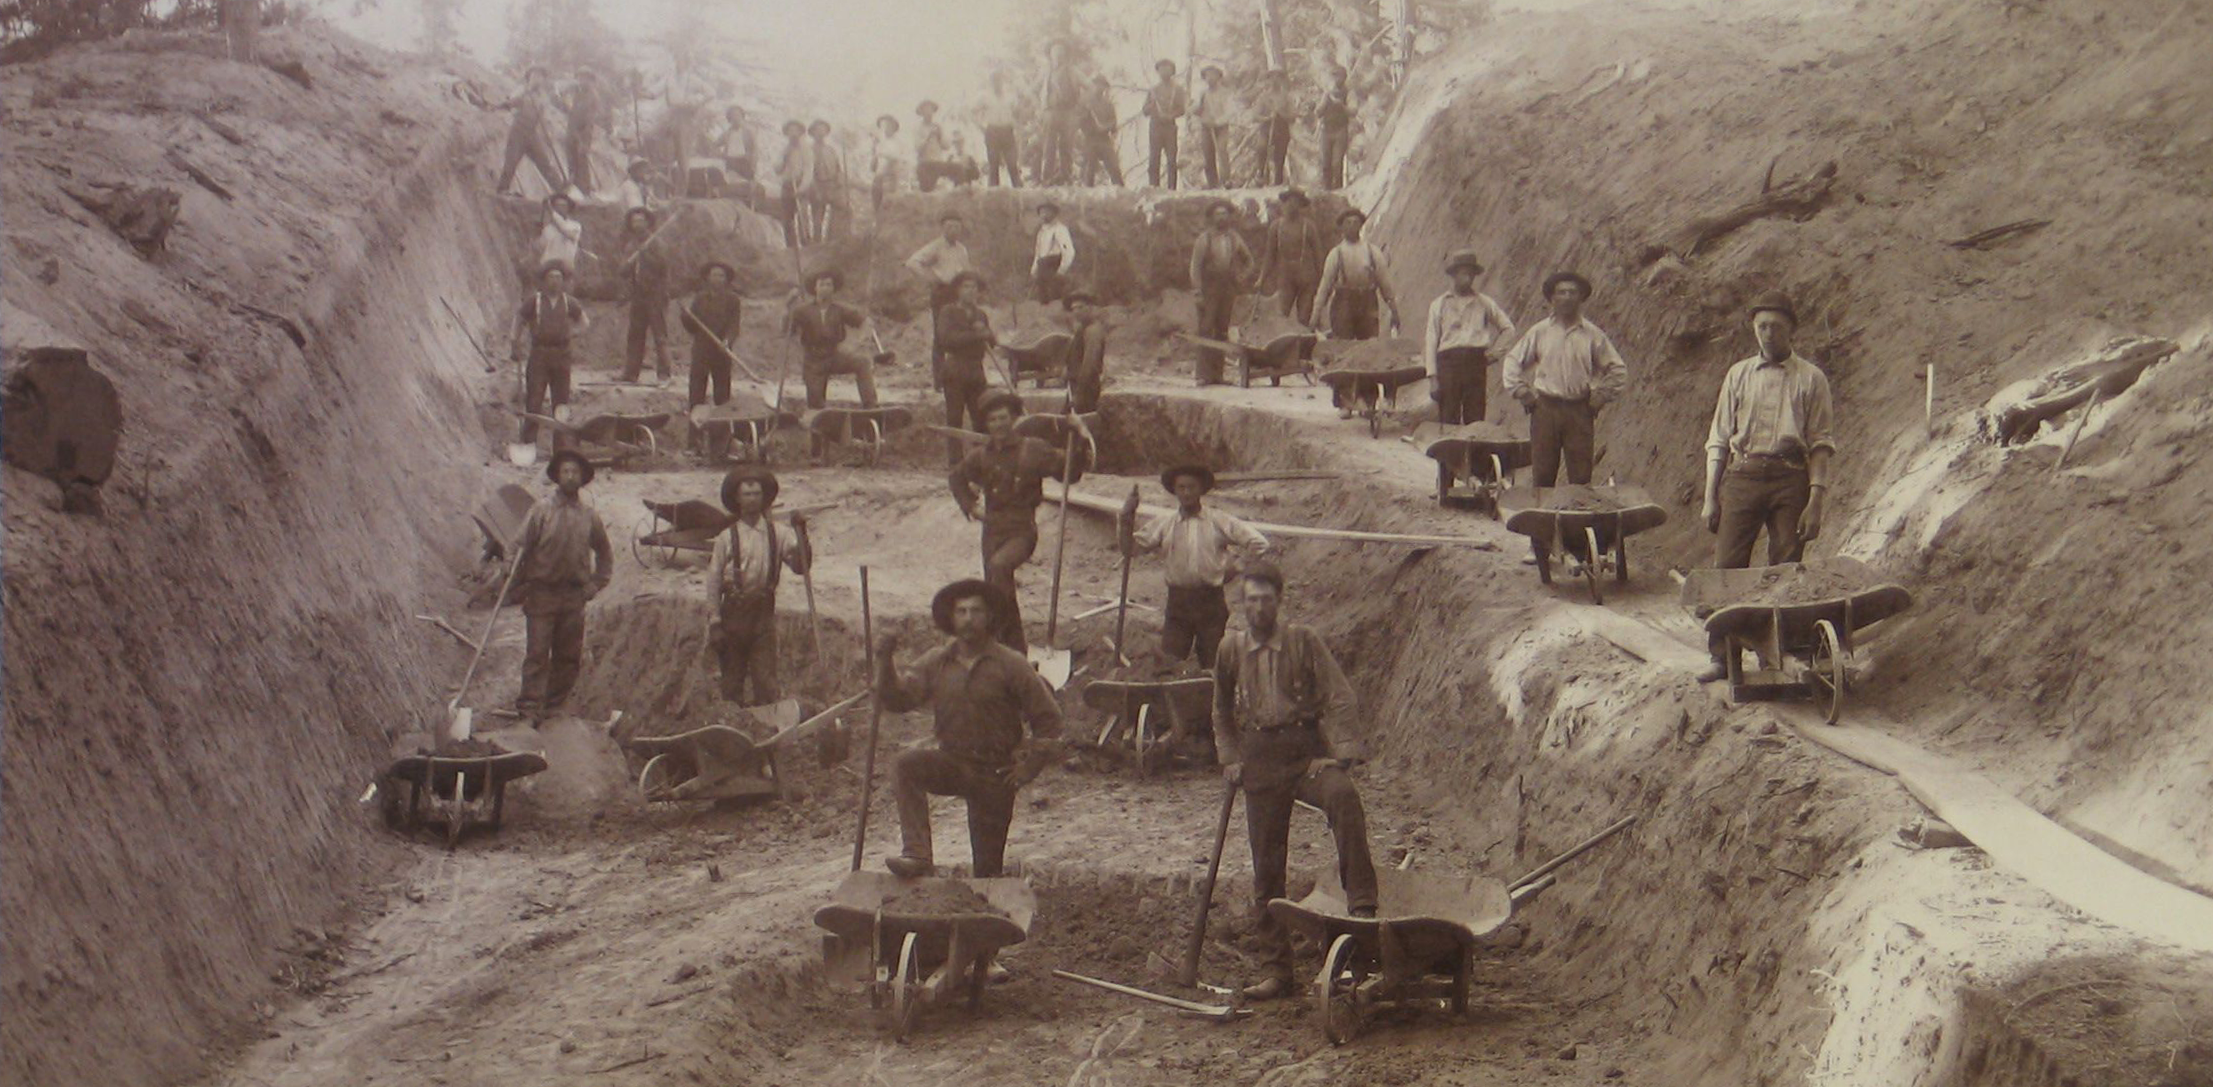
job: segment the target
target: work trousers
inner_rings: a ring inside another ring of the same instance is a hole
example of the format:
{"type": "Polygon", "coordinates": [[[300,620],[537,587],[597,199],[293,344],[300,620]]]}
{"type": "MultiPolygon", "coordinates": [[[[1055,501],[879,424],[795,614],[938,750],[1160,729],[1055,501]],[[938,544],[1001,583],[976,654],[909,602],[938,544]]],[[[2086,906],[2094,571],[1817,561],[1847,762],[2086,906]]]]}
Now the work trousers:
{"type": "MultiPolygon", "coordinates": [[[[546,415],[569,403],[571,394],[572,356],[567,346],[541,346],[533,345],[526,362],[524,411],[530,414],[546,415]]],[[[537,422],[526,418],[522,423],[519,440],[524,443],[534,443],[537,433],[537,422]]]]}
{"type": "Polygon", "coordinates": [[[1263,158],[1260,182],[1264,184],[1285,185],[1289,183],[1287,161],[1292,139],[1292,119],[1286,116],[1269,119],[1259,125],[1263,158]]]}
{"type": "Polygon", "coordinates": [[[1079,117],[1071,110],[1048,115],[1040,173],[1040,185],[1068,184],[1073,180],[1080,146],[1079,117]]]}
{"type": "Polygon", "coordinates": [[[941,319],[944,308],[958,300],[958,290],[951,283],[932,283],[929,295],[929,302],[932,320],[932,352],[933,374],[942,374],[946,355],[940,339],[942,335],[941,319]]]}
{"type": "Polygon", "coordinates": [[[1277,295],[1277,304],[1281,312],[1302,324],[1311,327],[1313,323],[1312,304],[1319,285],[1319,272],[1287,271],[1279,273],[1279,291],[1277,295]]]}
{"type": "Polygon", "coordinates": [[[543,133],[542,123],[536,130],[524,130],[511,125],[504,152],[502,169],[495,187],[496,192],[507,192],[513,184],[520,162],[527,157],[537,169],[551,190],[557,192],[566,188],[567,182],[543,133]]]}
{"type": "MultiPolygon", "coordinates": [[[[1201,337],[1227,341],[1238,284],[1228,274],[1214,277],[1204,277],[1198,286],[1196,333],[1201,337]]],[[[1224,353],[1214,348],[1200,345],[1195,378],[1200,386],[1224,382],[1224,353]]]]}
{"type": "Polygon", "coordinates": [[[1036,526],[995,527],[987,521],[982,533],[982,553],[985,581],[1005,593],[1009,608],[997,636],[1002,643],[1019,652],[1026,652],[1027,646],[1014,573],[1033,556],[1038,542],[1036,526]]]}
{"type": "Polygon", "coordinates": [[[807,357],[803,362],[803,379],[809,409],[819,409],[825,406],[829,382],[834,375],[851,375],[855,381],[861,406],[865,408],[877,407],[878,399],[873,373],[874,363],[869,357],[841,350],[835,350],[826,355],[807,357]]]}
{"type": "Polygon", "coordinates": [[[1010,188],[1021,188],[1021,183],[1015,132],[1013,126],[987,126],[984,130],[984,146],[986,157],[986,173],[991,187],[998,187],[1002,167],[1010,188]]]}
{"type": "Polygon", "coordinates": [[[695,341],[692,350],[688,379],[688,405],[694,407],[708,402],[710,384],[712,388],[712,403],[719,406],[730,402],[733,366],[730,358],[708,343],[695,341]]]}
{"type": "Polygon", "coordinates": [[[1533,485],[1542,488],[1556,486],[1563,459],[1566,466],[1567,482],[1572,485],[1585,485],[1591,482],[1594,458],[1596,408],[1586,399],[1565,399],[1538,394],[1534,405],[1529,410],[1533,485]]]}
{"type": "Polygon", "coordinates": [[[1068,290],[1067,278],[1059,272],[1061,260],[1057,254],[1046,258],[1036,266],[1033,278],[1037,299],[1041,304],[1050,305],[1057,302],[1068,290]]]}
{"type": "MultiPolygon", "coordinates": [[[[1292,975],[1292,952],[1288,932],[1266,909],[1268,901],[1286,896],[1290,821],[1297,801],[1304,801],[1322,810],[1335,841],[1340,882],[1346,892],[1348,909],[1374,908],[1377,903],[1377,882],[1366,829],[1364,808],[1349,775],[1341,768],[1301,770],[1311,756],[1281,764],[1252,750],[1256,747],[1279,747],[1268,733],[1247,733],[1241,758],[1244,779],[1261,783],[1244,789],[1256,904],[1255,931],[1269,972],[1288,981],[1292,975]]],[[[1318,749],[1321,742],[1316,734],[1307,746],[1318,749]]],[[[1313,732],[1295,725],[1286,732],[1313,732]]]]}
{"type": "Polygon", "coordinates": [[[583,193],[590,194],[593,190],[593,178],[590,159],[595,131],[589,127],[580,129],[572,129],[567,133],[566,146],[572,183],[583,193]]]}
{"type": "Polygon", "coordinates": [[[766,594],[725,594],[719,605],[720,628],[717,649],[720,672],[720,693],[723,700],[741,705],[765,705],[779,701],[778,664],[778,642],[774,599],[766,594]],[[743,696],[748,680],[751,685],[751,700],[743,696]]]}
{"type": "Polygon", "coordinates": [[[802,201],[794,186],[787,181],[782,184],[779,209],[784,233],[788,248],[796,249],[811,240],[802,224],[802,201]]]}
{"type": "Polygon", "coordinates": [[[1320,171],[1323,189],[1332,190],[1341,189],[1345,182],[1345,163],[1349,146],[1350,130],[1334,130],[1325,126],[1320,133],[1320,171]]]}
{"type": "Polygon", "coordinates": [[[1093,131],[1084,133],[1084,152],[1083,183],[1087,186],[1095,185],[1098,176],[1102,171],[1113,186],[1122,187],[1125,183],[1118,150],[1115,144],[1114,132],[1110,130],[1102,132],[1093,131]]]}
{"type": "Polygon", "coordinates": [[[526,648],[521,677],[521,693],[517,700],[518,708],[550,713],[559,709],[573,688],[581,668],[585,628],[585,608],[580,606],[550,611],[526,611],[526,648]]]}
{"type": "MultiPolygon", "coordinates": [[[[988,385],[979,364],[956,363],[940,371],[940,383],[944,397],[947,426],[981,432],[985,429],[977,407],[988,385]]],[[[965,457],[966,445],[960,438],[947,436],[948,464],[957,465],[965,457]]]]}
{"type": "Polygon", "coordinates": [[[1202,123],[1197,125],[1198,147],[1202,172],[1207,188],[1221,188],[1229,150],[1227,146],[1225,126],[1202,123]]]}
{"type": "Polygon", "coordinates": [[[1486,413],[1487,352],[1484,348],[1461,347],[1439,350],[1431,395],[1437,400],[1440,425],[1451,426],[1482,422],[1486,413]]]}
{"type": "Polygon", "coordinates": [[[629,302],[624,366],[620,376],[623,381],[636,381],[641,374],[647,342],[650,338],[656,352],[656,375],[664,380],[672,376],[668,347],[667,298],[657,295],[634,294],[629,302]]]}
{"type": "Polygon", "coordinates": [[[977,180],[975,165],[971,162],[951,162],[931,161],[919,163],[916,170],[917,187],[922,193],[934,192],[939,181],[945,181],[955,185],[969,183],[977,180]]]}
{"type": "Polygon", "coordinates": [[[1224,590],[1219,586],[1178,587],[1169,585],[1160,640],[1162,655],[1169,660],[1180,661],[1195,653],[1199,668],[1211,671],[1215,664],[1217,648],[1224,635],[1230,615],[1224,590]]]}
{"type": "Polygon", "coordinates": [[[1722,569],[1749,568],[1754,543],[1764,527],[1767,535],[1767,565],[1800,561],[1803,549],[1797,524],[1810,499],[1810,481],[1807,467],[1781,458],[1753,457],[1734,462],[1724,474],[1720,494],[1721,517],[1717,535],[1715,566],[1722,569]]]}
{"type": "Polygon", "coordinates": [[[978,760],[931,747],[902,752],[893,762],[889,779],[899,818],[903,856],[934,863],[934,856],[928,797],[934,795],[961,797],[967,803],[973,878],[994,878],[1003,874],[1006,840],[1014,812],[1017,789],[1008,783],[1003,767],[995,767],[978,760]]]}
{"type": "Polygon", "coordinates": [[[1177,122],[1172,119],[1151,118],[1148,124],[1148,175],[1150,183],[1156,187],[1162,186],[1165,177],[1165,187],[1172,190],[1178,187],[1178,164],[1179,148],[1177,122]]]}
{"type": "Polygon", "coordinates": [[[1354,289],[1340,287],[1331,295],[1330,333],[1333,338],[1345,340],[1372,340],[1380,335],[1380,301],[1376,288],[1354,289]]]}

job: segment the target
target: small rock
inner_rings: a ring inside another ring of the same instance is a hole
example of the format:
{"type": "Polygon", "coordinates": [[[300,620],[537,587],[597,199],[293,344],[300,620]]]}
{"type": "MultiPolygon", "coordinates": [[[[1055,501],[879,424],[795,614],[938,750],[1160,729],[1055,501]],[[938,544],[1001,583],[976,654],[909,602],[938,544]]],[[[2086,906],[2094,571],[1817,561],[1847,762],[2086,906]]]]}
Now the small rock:
{"type": "Polygon", "coordinates": [[[1759,730],[1757,735],[1764,736],[1773,736],[1779,733],[1779,725],[1774,721],[1770,720],[1763,724],[1759,730]]]}
{"type": "Polygon", "coordinates": [[[405,892],[405,896],[408,901],[415,903],[421,903],[425,901],[427,897],[426,893],[419,887],[410,887],[405,892]]]}
{"type": "Polygon", "coordinates": [[[1559,1050],[1555,1055],[1556,1059],[1564,1061],[1572,1061],[1578,1058],[1578,1045],[1572,1043],[1559,1050]]]}
{"type": "Polygon", "coordinates": [[[569,1054],[575,1052],[577,1048],[577,1044],[571,1039],[563,1039],[559,1042],[558,1051],[563,1054],[569,1054]]]}
{"type": "Polygon", "coordinates": [[[1031,801],[1032,810],[1046,810],[1051,804],[1051,797],[1043,795],[1039,795],[1031,801]]]}
{"type": "Polygon", "coordinates": [[[712,863],[708,863],[706,870],[707,877],[710,882],[719,883],[723,881],[723,874],[718,864],[712,863]]]}
{"type": "Polygon", "coordinates": [[[696,976],[699,972],[697,965],[687,964],[678,969],[668,980],[668,984],[679,984],[696,976]]]}
{"type": "Polygon", "coordinates": [[[1608,1079],[1617,1079],[1622,1078],[1625,1074],[1624,1068],[1616,1067],[1610,1067],[1603,1073],[1603,1078],[1608,1079]]]}

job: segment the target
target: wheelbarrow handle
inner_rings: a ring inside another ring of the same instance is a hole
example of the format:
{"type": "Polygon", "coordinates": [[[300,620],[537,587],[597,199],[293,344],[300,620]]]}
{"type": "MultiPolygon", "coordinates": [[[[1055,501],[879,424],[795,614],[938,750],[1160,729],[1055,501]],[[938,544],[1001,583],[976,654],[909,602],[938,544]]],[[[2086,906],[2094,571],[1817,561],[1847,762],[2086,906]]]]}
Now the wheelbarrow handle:
{"type": "Polygon", "coordinates": [[[1509,885],[1509,895],[1531,886],[1551,873],[1582,855],[1635,822],[1636,816],[1626,816],[1555,857],[1509,885]]]}

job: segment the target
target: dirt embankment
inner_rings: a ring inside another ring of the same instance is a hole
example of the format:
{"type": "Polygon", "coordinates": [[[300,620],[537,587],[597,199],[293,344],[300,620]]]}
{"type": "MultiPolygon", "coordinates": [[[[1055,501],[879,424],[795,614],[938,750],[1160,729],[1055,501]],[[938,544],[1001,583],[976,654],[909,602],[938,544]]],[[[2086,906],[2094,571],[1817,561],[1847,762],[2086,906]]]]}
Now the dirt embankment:
{"type": "Polygon", "coordinates": [[[221,61],[214,37],[147,37],[12,68],[6,81],[8,265],[4,302],[10,355],[45,344],[82,347],[119,388],[125,420],[119,467],[98,517],[60,514],[50,482],[6,468],[6,880],[0,904],[8,951],[0,972],[0,1079],[19,1084],[163,1083],[193,1075],[276,980],[297,976],[362,873],[381,869],[383,848],[357,826],[353,800],[391,733],[420,725],[458,671],[451,642],[411,614],[450,593],[481,459],[469,389],[482,368],[440,297],[477,322],[476,289],[505,275],[509,239],[493,236],[478,200],[500,125],[453,93],[460,76],[355,45],[287,30],[269,43],[303,61],[312,90],[267,69],[221,61]],[[143,258],[75,198],[123,183],[180,190],[182,211],[163,251],[143,258]],[[229,195],[195,183],[176,162],[189,162],[229,195]]]}
{"type": "Polygon", "coordinates": [[[1803,318],[1798,349],[1827,368],[1837,396],[1839,449],[1826,528],[1814,554],[1842,551],[1904,574],[1920,603],[1894,634],[1871,686],[1925,743],[1962,746],[2032,802],[2204,885],[2213,883],[2213,816],[2201,799],[2213,734],[2198,726],[2213,680],[2195,665],[2209,637],[2201,592],[2206,558],[2188,543],[2213,476],[2201,444],[2209,274],[2192,241],[2213,218],[2213,117],[2201,108],[2213,86],[2192,45],[2213,29],[2202,5],[2143,0],[2121,4],[1872,4],[1841,11],[1691,19],[1671,12],[1517,17],[1487,42],[1430,67],[1401,114],[1378,186],[1379,228],[1414,306],[1435,296],[1446,251],[1472,244],[1490,268],[1481,281],[1524,324],[1543,316],[1538,284],[1552,269],[1579,269],[1597,284],[1589,315],[1620,344],[1635,374],[1631,396],[1600,422],[1606,472],[1643,485],[1678,514],[1655,538],[1676,563],[1710,562],[1709,538],[1695,525],[1704,431],[1724,367],[1753,350],[1742,306],[1765,288],[1789,290],[1803,318]],[[2171,337],[2184,351],[2097,410],[2065,473],[2052,475],[2057,439],[2006,452],[1972,442],[1972,414],[2002,389],[2076,361],[2117,335],[2171,337]],[[1819,201],[1718,233],[1706,229],[1740,206],[1816,174],[1834,162],[1836,180],[1819,201]],[[2050,221],[1977,248],[1948,244],[2016,220],[2050,221]],[[1934,435],[1923,423],[1926,367],[1936,366],[1934,435]]]}

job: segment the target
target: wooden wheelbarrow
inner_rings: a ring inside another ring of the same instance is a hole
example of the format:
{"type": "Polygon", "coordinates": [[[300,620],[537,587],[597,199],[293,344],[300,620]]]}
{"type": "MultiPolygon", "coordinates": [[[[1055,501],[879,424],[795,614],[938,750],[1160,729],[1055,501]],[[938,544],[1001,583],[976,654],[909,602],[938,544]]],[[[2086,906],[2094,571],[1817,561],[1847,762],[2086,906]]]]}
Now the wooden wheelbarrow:
{"type": "Polygon", "coordinates": [[[1371,437],[1379,436],[1384,408],[1396,411],[1399,391],[1405,386],[1428,378],[1428,371],[1422,365],[1410,364],[1389,369],[1344,369],[1325,371],[1319,375],[1319,380],[1331,388],[1333,405],[1348,416],[1356,413],[1368,421],[1371,437]]]}
{"type": "Polygon", "coordinates": [[[1255,379],[1266,379],[1271,387],[1278,387],[1286,376],[1304,376],[1311,385],[1314,381],[1313,355],[1320,336],[1311,331],[1281,333],[1261,344],[1250,344],[1235,340],[1221,340],[1186,332],[1177,333],[1180,337],[1197,346],[1218,351],[1237,363],[1239,387],[1250,388],[1255,379]]]}
{"type": "Polygon", "coordinates": [[[1074,335],[1066,332],[1050,332],[1034,342],[1024,345],[1000,345],[995,349],[1008,366],[1007,378],[1016,389],[1023,378],[1029,378],[1037,388],[1066,386],[1065,360],[1074,335]]]}
{"type": "Polygon", "coordinates": [[[1480,510],[1495,518],[1499,517],[1499,497],[1513,485],[1513,473],[1531,465],[1531,444],[1527,438],[1513,438],[1495,425],[1478,423],[1431,443],[1425,452],[1437,466],[1437,498],[1439,506],[1480,510]]]}
{"type": "Polygon", "coordinates": [[[442,826],[448,850],[455,848],[463,835],[473,830],[497,830],[503,821],[505,789],[509,782],[545,771],[549,764],[542,753],[533,751],[505,751],[481,740],[473,744],[490,750],[468,753],[419,751],[392,759],[375,786],[381,800],[381,813],[388,828],[409,831],[424,826],[442,826]]]}
{"type": "Polygon", "coordinates": [[[735,800],[777,797],[781,792],[776,760],[779,749],[865,699],[865,693],[847,698],[802,722],[799,702],[788,699],[768,706],[748,707],[741,711],[758,728],[774,731],[766,740],[755,740],[753,732],[728,724],[710,725],[670,735],[624,737],[618,742],[625,751],[646,759],[637,779],[642,796],[649,801],[735,800]]]}
{"type": "Polygon", "coordinates": [[[1096,679],[1085,685],[1080,698],[1087,707],[1107,713],[1107,719],[1089,750],[1092,754],[1117,761],[1125,757],[1134,763],[1139,777],[1146,777],[1168,765],[1171,741],[1182,740],[1190,747],[1210,746],[1213,677],[1202,675],[1145,681],[1135,680],[1096,679]]]}
{"type": "Polygon", "coordinates": [[[833,901],[814,912],[814,924],[828,932],[822,940],[826,977],[834,983],[864,984],[872,1007],[887,1013],[885,1026],[902,1042],[909,1034],[922,1006],[961,993],[972,1013],[979,1008],[989,967],[1001,949],[1025,941],[1036,909],[1035,893],[1021,878],[957,879],[934,877],[906,881],[888,873],[855,870],[833,891],[833,901]],[[955,912],[908,908],[901,901],[926,902],[931,896],[980,902],[983,908],[955,912]]]}
{"type": "Polygon", "coordinates": [[[1822,706],[1826,724],[1839,721],[1848,682],[1847,665],[1858,630],[1911,609],[1912,593],[1856,559],[1836,558],[1745,569],[1705,569],[1690,571],[1684,582],[1682,600],[1703,620],[1710,636],[1722,639],[1732,698],[1738,701],[1808,699],[1822,706]],[[1747,673],[1741,655],[1748,648],[1758,654],[1762,667],[1747,673]]]}
{"type": "Polygon", "coordinates": [[[1611,571],[1618,584],[1629,581],[1629,567],[1625,541],[1630,536],[1665,524],[1668,514],[1640,488],[1623,486],[1565,485],[1549,488],[1514,488],[1500,495],[1500,505],[1516,510],[1505,519],[1506,529],[1531,539],[1541,583],[1553,585],[1552,564],[1555,554],[1565,558],[1568,576],[1584,578],[1593,603],[1604,604],[1600,576],[1611,571]]]}

